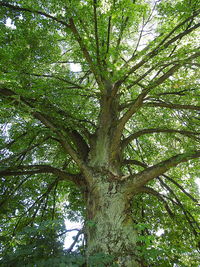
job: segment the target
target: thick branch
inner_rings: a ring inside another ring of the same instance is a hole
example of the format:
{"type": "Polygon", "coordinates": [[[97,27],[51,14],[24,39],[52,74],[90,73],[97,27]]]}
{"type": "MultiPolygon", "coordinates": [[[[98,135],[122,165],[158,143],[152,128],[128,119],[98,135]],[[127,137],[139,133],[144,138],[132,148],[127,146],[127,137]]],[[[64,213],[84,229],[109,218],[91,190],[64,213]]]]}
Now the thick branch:
{"type": "Polygon", "coordinates": [[[173,167],[175,167],[181,163],[186,162],[192,159],[195,159],[200,157],[200,151],[198,150],[199,151],[188,152],[174,156],[157,164],[142,171],[135,175],[125,176],[127,177],[122,177],[122,179],[127,180],[125,184],[126,189],[128,193],[132,194],[137,191],[137,189],[145,185],[151,180],[163,174],[173,167]]]}
{"type": "Polygon", "coordinates": [[[28,165],[24,166],[20,166],[7,168],[3,170],[0,171],[0,176],[3,177],[9,176],[26,175],[36,174],[45,173],[50,173],[55,175],[59,177],[60,180],[67,180],[71,181],[80,186],[83,181],[82,178],[83,177],[79,174],[71,174],[57,168],[53,167],[49,165],[28,165]]]}
{"type": "MultiPolygon", "coordinates": [[[[182,186],[177,182],[173,179],[167,175],[161,175],[175,185],[186,195],[193,201],[199,205],[198,202],[199,201],[195,198],[182,187],[184,186],[182,186]]],[[[145,170],[148,166],[148,165],[142,162],[137,160],[133,160],[129,159],[130,160],[125,160],[123,161],[123,165],[127,165],[127,164],[140,166],[144,168],[145,170]]],[[[143,188],[139,189],[139,192],[143,192],[140,190],[142,190],[147,187],[141,187],[143,188]]]]}

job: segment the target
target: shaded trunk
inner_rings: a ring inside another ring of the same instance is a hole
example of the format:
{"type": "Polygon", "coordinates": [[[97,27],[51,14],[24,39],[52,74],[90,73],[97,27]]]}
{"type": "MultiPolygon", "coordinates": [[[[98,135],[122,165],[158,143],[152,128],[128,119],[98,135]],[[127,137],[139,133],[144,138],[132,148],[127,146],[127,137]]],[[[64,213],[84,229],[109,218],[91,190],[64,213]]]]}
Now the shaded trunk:
{"type": "MultiPolygon", "coordinates": [[[[137,234],[132,221],[130,207],[129,208],[130,199],[128,199],[125,192],[123,192],[123,187],[121,181],[112,181],[108,182],[107,180],[97,178],[96,181],[97,181],[88,193],[87,198],[87,252],[88,256],[100,253],[114,257],[113,258],[112,263],[118,264],[118,266],[131,267],[137,267],[141,266],[137,260],[136,244],[137,242],[137,234]]],[[[113,265],[104,265],[108,267],[113,265]]]]}

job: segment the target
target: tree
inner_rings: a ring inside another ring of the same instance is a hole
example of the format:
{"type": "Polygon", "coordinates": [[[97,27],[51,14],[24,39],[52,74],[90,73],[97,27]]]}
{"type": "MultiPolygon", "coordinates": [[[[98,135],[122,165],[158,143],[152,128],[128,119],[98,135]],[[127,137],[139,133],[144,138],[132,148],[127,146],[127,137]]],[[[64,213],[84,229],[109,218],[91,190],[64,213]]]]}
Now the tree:
{"type": "Polygon", "coordinates": [[[29,256],[17,255],[24,264],[29,264],[36,259],[40,260],[63,255],[62,246],[65,231],[64,214],[68,209],[68,216],[75,220],[81,217],[84,221],[83,233],[85,242],[77,250],[77,256],[82,253],[83,259],[80,263],[89,266],[102,266],[193,266],[198,266],[198,233],[197,198],[198,190],[194,180],[198,177],[199,159],[200,155],[199,144],[199,96],[200,92],[198,76],[199,59],[198,32],[199,27],[198,16],[200,12],[199,1],[194,0],[166,1],[103,0],[65,1],[20,0],[18,1],[1,1],[1,78],[0,83],[2,135],[0,144],[2,149],[0,170],[2,198],[1,202],[2,210],[2,264],[13,266],[12,258],[20,248],[30,247],[29,256]],[[160,237],[156,236],[157,231],[164,231],[160,237]],[[73,66],[80,68],[76,72],[73,66]]]}

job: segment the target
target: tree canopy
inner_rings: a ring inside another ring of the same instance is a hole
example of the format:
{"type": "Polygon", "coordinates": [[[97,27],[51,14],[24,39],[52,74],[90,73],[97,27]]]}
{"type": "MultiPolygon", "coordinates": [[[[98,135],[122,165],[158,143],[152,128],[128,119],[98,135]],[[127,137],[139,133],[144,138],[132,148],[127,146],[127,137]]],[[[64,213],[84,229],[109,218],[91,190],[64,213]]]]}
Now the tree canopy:
{"type": "Polygon", "coordinates": [[[199,69],[200,63],[199,36],[199,24],[200,4],[199,0],[158,1],[150,0],[53,0],[49,1],[37,0],[27,0],[11,1],[0,1],[0,106],[1,130],[0,145],[1,231],[0,261],[3,266],[47,266],[67,266],[61,264],[75,264],[71,266],[109,266],[125,266],[112,253],[106,256],[101,253],[89,256],[85,263],[88,241],[91,237],[85,228],[95,228],[96,209],[90,204],[92,197],[100,199],[100,192],[105,192],[101,183],[108,184],[110,194],[119,188],[125,194],[133,229],[137,232],[137,240],[135,250],[141,266],[198,266],[198,253],[200,246],[198,235],[199,231],[198,188],[195,181],[199,177],[200,101],[199,69]],[[83,229],[79,229],[75,243],[67,250],[62,249],[67,231],[65,219],[83,222],[83,229]]]}

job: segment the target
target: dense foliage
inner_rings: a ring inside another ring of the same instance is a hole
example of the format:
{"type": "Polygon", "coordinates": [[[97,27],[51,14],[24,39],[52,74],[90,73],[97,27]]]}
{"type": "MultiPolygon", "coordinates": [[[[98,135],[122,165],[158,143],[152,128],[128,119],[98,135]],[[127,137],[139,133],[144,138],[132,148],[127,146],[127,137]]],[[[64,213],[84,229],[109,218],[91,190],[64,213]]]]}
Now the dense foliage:
{"type": "MultiPolygon", "coordinates": [[[[158,1],[150,0],[65,0],[27,0],[11,1],[0,1],[0,116],[1,120],[0,155],[0,187],[1,193],[0,208],[0,261],[2,266],[84,266],[87,243],[85,239],[85,227],[95,227],[87,217],[85,192],[91,180],[88,174],[91,169],[104,174],[109,173],[114,177],[136,179],[142,175],[141,186],[131,200],[132,214],[134,226],[138,233],[137,253],[143,262],[141,266],[198,266],[200,244],[198,238],[198,188],[195,180],[199,177],[200,103],[199,69],[200,63],[199,40],[199,21],[200,5],[199,0],[158,1]],[[82,222],[84,228],[79,230],[75,241],[68,250],[63,249],[65,237],[69,230],[65,224],[66,219],[82,222]],[[103,149],[110,143],[108,155],[103,149]],[[108,135],[113,142],[104,141],[108,135]]],[[[89,257],[88,266],[118,266],[111,256],[100,254],[89,257]]]]}

